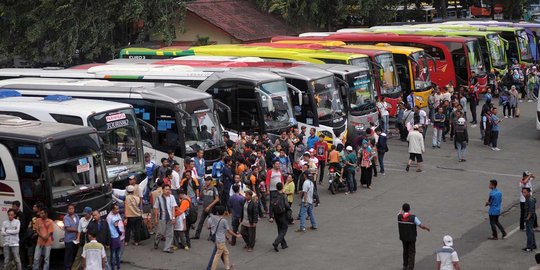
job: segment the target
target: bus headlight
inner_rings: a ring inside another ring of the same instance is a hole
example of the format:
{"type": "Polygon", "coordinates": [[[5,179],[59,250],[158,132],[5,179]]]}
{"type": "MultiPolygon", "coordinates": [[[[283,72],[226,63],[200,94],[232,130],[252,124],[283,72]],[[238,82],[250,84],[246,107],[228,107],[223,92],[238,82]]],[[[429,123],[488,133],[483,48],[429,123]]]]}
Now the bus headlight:
{"type": "Polygon", "coordinates": [[[365,129],[365,125],[363,123],[359,123],[361,124],[355,125],[355,129],[358,131],[364,130],[365,129]]]}

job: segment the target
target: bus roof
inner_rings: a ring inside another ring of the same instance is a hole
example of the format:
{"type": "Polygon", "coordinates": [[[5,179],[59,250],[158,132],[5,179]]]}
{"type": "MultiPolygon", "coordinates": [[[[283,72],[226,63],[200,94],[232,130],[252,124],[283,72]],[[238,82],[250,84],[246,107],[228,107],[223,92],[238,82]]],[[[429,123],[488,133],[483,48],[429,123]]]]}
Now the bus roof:
{"type": "Polygon", "coordinates": [[[361,72],[363,71],[370,72],[372,71],[368,68],[357,66],[352,65],[334,64],[318,64],[320,65],[316,65],[316,67],[326,70],[331,71],[329,72],[341,74],[343,75],[356,72],[361,72]]]}
{"type": "Polygon", "coordinates": [[[31,97],[27,96],[9,97],[2,98],[2,90],[0,90],[0,106],[1,110],[11,109],[22,110],[26,108],[30,110],[39,111],[51,112],[62,114],[77,115],[84,119],[91,115],[103,112],[127,108],[132,108],[132,106],[124,103],[91,99],[87,99],[73,98],[65,100],[45,100],[44,97],[31,97]]]}
{"type": "Polygon", "coordinates": [[[298,44],[294,43],[294,41],[289,42],[283,41],[277,41],[279,42],[267,43],[255,43],[261,46],[266,46],[274,48],[282,48],[296,50],[301,50],[305,49],[310,50],[324,50],[332,52],[341,53],[364,54],[369,56],[374,57],[381,54],[388,54],[389,52],[385,50],[375,50],[356,48],[350,48],[344,47],[346,44],[340,41],[324,41],[316,42],[318,41],[306,42],[302,42],[298,44]],[[327,45],[332,44],[334,45],[327,45]]]}
{"type": "Polygon", "coordinates": [[[95,129],[89,127],[67,124],[52,122],[44,122],[24,120],[18,117],[6,115],[0,115],[0,138],[15,140],[23,140],[40,143],[57,140],[79,135],[83,135],[92,133],[96,133],[95,129]]]}
{"type": "Polygon", "coordinates": [[[191,50],[185,50],[181,48],[175,47],[167,47],[159,49],[144,48],[140,48],[135,47],[131,48],[127,48],[121,49],[120,53],[120,57],[122,57],[122,55],[132,55],[130,54],[139,55],[152,55],[170,57],[174,57],[188,55],[194,55],[194,52],[191,50]]]}
{"type": "Polygon", "coordinates": [[[76,79],[56,78],[17,78],[19,79],[0,80],[0,88],[4,88],[24,90],[46,91],[66,95],[73,95],[73,90],[80,91],[78,97],[83,97],[108,96],[120,98],[133,98],[134,95],[138,95],[142,98],[146,99],[177,103],[181,103],[186,102],[204,99],[212,99],[211,95],[200,91],[190,87],[174,84],[139,82],[114,82],[102,80],[76,79]]]}
{"type": "Polygon", "coordinates": [[[346,47],[356,48],[373,49],[378,49],[387,50],[393,53],[394,54],[402,54],[409,55],[413,53],[424,51],[422,48],[413,47],[405,46],[394,46],[383,42],[372,45],[347,45],[346,47]]]}

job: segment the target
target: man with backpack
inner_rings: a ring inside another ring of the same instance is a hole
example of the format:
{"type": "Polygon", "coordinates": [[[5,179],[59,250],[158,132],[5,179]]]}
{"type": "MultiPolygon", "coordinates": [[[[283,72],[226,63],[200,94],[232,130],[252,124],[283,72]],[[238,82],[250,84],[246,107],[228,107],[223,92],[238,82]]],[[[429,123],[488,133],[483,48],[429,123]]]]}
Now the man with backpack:
{"type": "Polygon", "coordinates": [[[288,247],[285,237],[288,229],[288,222],[287,218],[288,216],[288,212],[291,211],[290,205],[287,202],[286,196],[283,191],[283,184],[279,183],[276,185],[278,192],[278,194],[272,202],[273,206],[274,216],[278,232],[278,235],[272,245],[273,245],[275,251],[279,253],[278,245],[281,245],[282,250],[288,247]]]}
{"type": "MultiPolygon", "coordinates": [[[[269,197],[271,202],[274,198],[275,198],[278,192],[277,191],[277,186],[276,188],[277,183],[281,182],[283,185],[283,176],[280,169],[280,164],[279,160],[275,160],[272,169],[267,172],[266,177],[267,197],[269,197]]],[[[273,216],[272,205],[270,205],[269,210],[269,222],[273,222],[273,216]]]]}
{"type": "Polygon", "coordinates": [[[192,239],[200,239],[200,234],[202,230],[203,225],[206,219],[212,212],[213,207],[219,203],[219,197],[218,190],[213,186],[211,177],[207,177],[206,181],[201,191],[202,198],[203,204],[202,202],[203,209],[196,231],[195,235],[192,239]]]}

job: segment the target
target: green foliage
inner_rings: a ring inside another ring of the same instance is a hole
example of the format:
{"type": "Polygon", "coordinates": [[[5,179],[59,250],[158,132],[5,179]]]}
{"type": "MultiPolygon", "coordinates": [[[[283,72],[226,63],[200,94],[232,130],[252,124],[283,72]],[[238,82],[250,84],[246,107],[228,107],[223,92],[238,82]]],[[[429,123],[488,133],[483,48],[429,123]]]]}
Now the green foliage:
{"type": "Polygon", "coordinates": [[[60,65],[68,65],[75,61],[87,62],[107,60],[113,58],[119,48],[127,45],[128,42],[140,42],[146,40],[151,33],[161,38],[164,43],[170,44],[175,37],[175,27],[182,25],[185,14],[186,0],[23,0],[5,0],[0,2],[0,54],[10,60],[19,55],[35,64],[50,62],[60,65]],[[138,20],[145,22],[141,29],[134,29],[135,24],[138,20]]]}
{"type": "Polygon", "coordinates": [[[196,35],[197,39],[193,44],[193,46],[204,46],[209,45],[211,44],[209,36],[202,36],[196,35]]]}

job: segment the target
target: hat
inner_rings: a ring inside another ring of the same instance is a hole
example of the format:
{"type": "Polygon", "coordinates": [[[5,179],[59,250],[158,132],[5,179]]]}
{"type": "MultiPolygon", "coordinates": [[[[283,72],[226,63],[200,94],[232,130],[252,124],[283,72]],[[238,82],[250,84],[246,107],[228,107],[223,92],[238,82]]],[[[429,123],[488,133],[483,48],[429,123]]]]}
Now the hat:
{"type": "Polygon", "coordinates": [[[414,125],[413,128],[414,130],[418,130],[419,128],[419,126],[418,125],[414,125]]]}
{"type": "Polygon", "coordinates": [[[310,149],[309,150],[310,153],[312,153],[316,151],[312,148],[310,149]]]}
{"type": "Polygon", "coordinates": [[[133,193],[135,189],[135,187],[131,185],[129,185],[126,187],[126,191],[129,193],[133,193]]]}
{"type": "Polygon", "coordinates": [[[348,151],[353,151],[353,150],[352,146],[347,146],[346,149],[348,151]]]}
{"type": "Polygon", "coordinates": [[[92,208],[87,206],[87,207],[84,208],[83,212],[86,214],[91,214],[92,212],[92,208]]]}
{"type": "Polygon", "coordinates": [[[131,173],[130,173],[128,177],[128,179],[135,179],[135,174],[131,173]]]}
{"type": "Polygon", "coordinates": [[[451,236],[447,235],[443,237],[443,241],[445,245],[445,246],[449,246],[449,247],[453,246],[453,240],[451,236]]]}

